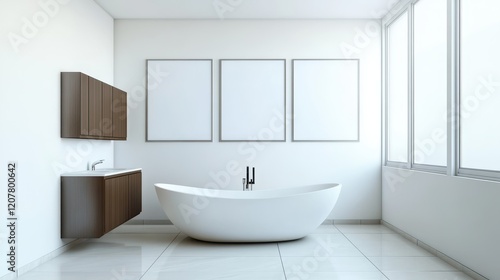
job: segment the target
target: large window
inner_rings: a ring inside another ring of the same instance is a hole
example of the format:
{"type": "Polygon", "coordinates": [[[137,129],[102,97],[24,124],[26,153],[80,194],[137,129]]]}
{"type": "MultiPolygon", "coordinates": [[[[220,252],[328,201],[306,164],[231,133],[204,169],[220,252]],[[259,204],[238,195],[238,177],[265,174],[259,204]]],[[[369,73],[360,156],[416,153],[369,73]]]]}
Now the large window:
{"type": "Polygon", "coordinates": [[[408,162],[408,59],[408,13],[406,12],[389,25],[387,29],[387,85],[387,147],[387,160],[394,162],[408,162]]]}
{"type": "Polygon", "coordinates": [[[452,176],[465,176],[486,179],[500,180],[500,16],[500,0],[411,0],[384,19],[385,35],[385,50],[386,128],[386,165],[446,173],[452,176]]]}
{"type": "Polygon", "coordinates": [[[386,66],[387,72],[387,110],[387,152],[386,156],[387,162],[393,164],[408,163],[407,166],[414,168],[439,171],[444,172],[447,164],[447,85],[448,81],[447,72],[448,63],[447,58],[447,0],[421,0],[410,3],[404,12],[387,25],[386,33],[387,39],[386,66]]]}
{"type": "MultiPolygon", "coordinates": [[[[462,0],[460,4],[460,110],[460,131],[459,135],[460,159],[460,168],[480,170],[500,171],[500,50],[500,0],[462,0]]],[[[460,173],[471,173],[466,171],[460,173]]]]}
{"type": "Polygon", "coordinates": [[[413,6],[413,163],[437,166],[447,166],[447,16],[447,0],[420,0],[413,6]]]}

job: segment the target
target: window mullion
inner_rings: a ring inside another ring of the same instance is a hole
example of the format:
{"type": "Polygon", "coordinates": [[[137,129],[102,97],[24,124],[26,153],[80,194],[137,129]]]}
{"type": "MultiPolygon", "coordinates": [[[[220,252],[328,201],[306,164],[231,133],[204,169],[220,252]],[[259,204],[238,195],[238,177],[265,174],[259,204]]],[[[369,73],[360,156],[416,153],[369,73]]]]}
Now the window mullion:
{"type": "Polygon", "coordinates": [[[459,113],[459,92],[460,58],[459,44],[460,40],[459,25],[459,0],[448,0],[448,66],[448,111],[447,122],[448,136],[447,140],[448,142],[447,163],[448,161],[447,174],[450,176],[456,176],[459,164],[459,124],[460,120],[459,113]]]}
{"type": "Polygon", "coordinates": [[[408,168],[413,168],[414,162],[414,139],[413,141],[414,133],[414,98],[413,91],[414,87],[413,85],[414,77],[413,73],[414,68],[413,64],[414,60],[414,49],[413,44],[414,40],[413,31],[413,22],[414,24],[413,15],[413,3],[408,6],[408,94],[408,157],[408,168]]]}

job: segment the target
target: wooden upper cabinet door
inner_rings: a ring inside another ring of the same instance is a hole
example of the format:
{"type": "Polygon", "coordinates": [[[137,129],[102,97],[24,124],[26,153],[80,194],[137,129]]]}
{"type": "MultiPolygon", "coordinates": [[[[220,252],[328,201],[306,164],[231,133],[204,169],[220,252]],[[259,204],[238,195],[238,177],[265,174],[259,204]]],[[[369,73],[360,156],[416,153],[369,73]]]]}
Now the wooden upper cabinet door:
{"type": "Polygon", "coordinates": [[[79,138],[82,136],[88,136],[88,76],[79,72],[61,72],[61,137],[66,138],[79,138]]]}
{"type": "Polygon", "coordinates": [[[88,86],[89,77],[81,72],[80,77],[80,96],[81,102],[80,107],[81,105],[80,124],[81,122],[80,129],[80,134],[83,135],[87,135],[89,134],[88,111],[89,106],[88,99],[88,86]]]}
{"type": "Polygon", "coordinates": [[[113,97],[112,90],[112,86],[109,85],[105,83],[102,83],[102,117],[101,124],[102,132],[102,136],[107,137],[112,137],[113,135],[113,125],[112,102],[113,97]]]}
{"type": "Polygon", "coordinates": [[[122,140],[126,140],[127,134],[127,93],[117,88],[113,88],[113,104],[112,108],[113,116],[113,137],[122,140]]]}
{"type": "Polygon", "coordinates": [[[89,136],[102,136],[102,124],[101,126],[102,118],[102,82],[94,78],[89,77],[89,108],[88,112],[89,116],[89,136]]]}

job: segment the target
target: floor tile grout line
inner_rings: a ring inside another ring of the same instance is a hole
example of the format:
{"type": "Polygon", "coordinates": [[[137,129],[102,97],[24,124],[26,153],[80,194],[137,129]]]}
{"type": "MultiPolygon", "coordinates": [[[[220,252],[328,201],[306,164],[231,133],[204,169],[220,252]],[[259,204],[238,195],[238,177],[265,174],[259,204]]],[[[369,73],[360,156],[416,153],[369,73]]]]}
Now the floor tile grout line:
{"type": "MultiPolygon", "coordinates": [[[[362,253],[364,257],[378,269],[386,278],[390,280],[388,276],[383,273],[370,259],[370,258],[365,255],[345,234],[350,234],[354,235],[359,234],[381,234],[379,235],[388,234],[393,234],[396,236],[400,236],[404,238],[405,237],[401,235],[394,231],[389,233],[385,232],[373,233],[345,233],[341,231],[341,230],[337,228],[349,241],[355,247],[362,253]]],[[[432,256],[387,256],[384,258],[435,258],[444,261],[436,255],[432,254],[432,256]]],[[[437,272],[461,272],[461,271],[455,268],[455,270],[440,270],[432,271],[437,272]]],[[[383,255],[379,257],[383,258],[383,255]]]]}
{"type": "Polygon", "coordinates": [[[177,238],[180,234],[180,232],[176,234],[176,235],[172,240],[167,246],[158,256],[152,263],[147,270],[143,273],[139,279],[139,280],[143,278],[149,271],[151,268],[158,260],[163,254],[171,245],[177,238]]]}
{"type": "Polygon", "coordinates": [[[390,278],[377,266],[357,247],[347,236],[334,225],[349,242],[363,255],[365,259],[366,259],[382,274],[386,279],[390,280],[390,278]]]}
{"type": "Polygon", "coordinates": [[[280,259],[280,260],[282,267],[285,279],[286,280],[287,280],[286,270],[285,269],[281,253],[279,246],[279,243],[276,243],[276,244],[278,251],[280,259]]]}

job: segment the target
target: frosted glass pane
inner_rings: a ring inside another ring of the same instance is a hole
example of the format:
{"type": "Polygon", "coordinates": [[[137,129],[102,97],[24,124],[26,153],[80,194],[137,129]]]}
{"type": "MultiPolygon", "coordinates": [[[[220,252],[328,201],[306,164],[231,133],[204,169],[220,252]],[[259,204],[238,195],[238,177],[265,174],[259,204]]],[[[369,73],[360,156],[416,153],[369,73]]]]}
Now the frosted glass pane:
{"type": "Polygon", "coordinates": [[[387,110],[388,118],[388,145],[387,158],[389,161],[402,162],[408,162],[408,15],[406,12],[388,27],[388,79],[387,90],[388,106],[387,110]]]}
{"type": "Polygon", "coordinates": [[[419,0],[414,8],[414,163],[442,166],[446,166],[447,162],[447,46],[447,0],[419,0]]]}
{"type": "Polygon", "coordinates": [[[500,171],[500,66],[500,16],[500,0],[461,0],[461,47],[460,116],[460,167],[468,168],[500,171]]]}

